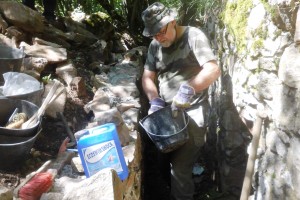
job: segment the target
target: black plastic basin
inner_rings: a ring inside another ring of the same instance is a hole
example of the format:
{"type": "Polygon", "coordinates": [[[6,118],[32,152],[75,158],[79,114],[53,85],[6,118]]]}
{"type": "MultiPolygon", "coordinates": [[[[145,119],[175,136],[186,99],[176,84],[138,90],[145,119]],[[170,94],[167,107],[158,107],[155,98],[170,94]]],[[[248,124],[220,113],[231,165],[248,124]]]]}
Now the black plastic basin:
{"type": "MultiPolygon", "coordinates": [[[[4,127],[6,124],[9,118],[17,107],[20,110],[17,112],[24,112],[29,118],[37,112],[39,108],[38,106],[28,101],[15,99],[4,98],[0,98],[0,126],[0,135],[7,136],[25,137],[26,136],[34,136],[37,132],[40,125],[40,120],[33,126],[29,128],[25,129],[9,129],[4,127]]],[[[0,142],[1,144],[1,139],[0,142]]]]}
{"type": "Polygon", "coordinates": [[[3,170],[11,171],[21,167],[22,166],[24,162],[28,157],[36,139],[40,133],[42,131],[37,131],[34,136],[28,137],[22,137],[10,136],[0,135],[0,161],[1,159],[0,165],[0,169],[3,170]]]}

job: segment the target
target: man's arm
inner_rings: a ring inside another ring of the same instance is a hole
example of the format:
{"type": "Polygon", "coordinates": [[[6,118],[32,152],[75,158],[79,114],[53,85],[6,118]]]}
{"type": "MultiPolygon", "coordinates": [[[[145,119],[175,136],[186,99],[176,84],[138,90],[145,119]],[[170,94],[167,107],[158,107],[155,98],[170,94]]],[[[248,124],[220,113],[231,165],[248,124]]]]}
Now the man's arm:
{"type": "Polygon", "coordinates": [[[207,88],[220,76],[221,72],[221,71],[216,61],[213,60],[208,62],[203,65],[203,69],[194,77],[188,82],[189,85],[194,88],[194,89],[196,93],[206,89],[207,88]]]}
{"type": "Polygon", "coordinates": [[[155,82],[156,76],[156,72],[151,71],[146,69],[145,68],[143,74],[142,79],[142,83],[143,89],[145,93],[148,98],[149,101],[153,100],[155,98],[159,97],[158,91],[155,82]]]}

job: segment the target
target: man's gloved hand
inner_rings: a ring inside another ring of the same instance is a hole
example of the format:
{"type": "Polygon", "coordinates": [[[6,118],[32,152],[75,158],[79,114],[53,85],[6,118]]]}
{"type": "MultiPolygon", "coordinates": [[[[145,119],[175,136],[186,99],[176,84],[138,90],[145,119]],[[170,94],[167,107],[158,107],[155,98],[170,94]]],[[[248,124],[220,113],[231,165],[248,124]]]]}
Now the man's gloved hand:
{"type": "Polygon", "coordinates": [[[150,104],[150,109],[148,111],[148,115],[152,114],[154,112],[159,111],[157,110],[161,109],[165,107],[165,101],[162,99],[158,97],[156,98],[155,98],[149,102],[150,104]]]}
{"type": "Polygon", "coordinates": [[[192,87],[186,83],[182,83],[176,95],[174,96],[173,101],[171,107],[173,112],[173,116],[176,117],[176,111],[179,109],[183,109],[188,108],[191,106],[190,103],[191,98],[195,95],[195,91],[193,87],[192,87]]]}

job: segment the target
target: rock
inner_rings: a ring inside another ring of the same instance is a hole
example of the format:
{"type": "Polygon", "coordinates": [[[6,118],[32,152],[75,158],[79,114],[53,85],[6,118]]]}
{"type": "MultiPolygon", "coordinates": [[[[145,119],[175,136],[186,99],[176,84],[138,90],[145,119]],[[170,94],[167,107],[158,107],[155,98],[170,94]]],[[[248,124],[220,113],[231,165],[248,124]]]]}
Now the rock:
{"type": "Polygon", "coordinates": [[[3,45],[11,47],[15,47],[15,45],[13,41],[8,37],[2,34],[0,34],[0,44],[3,45]]]}
{"type": "Polygon", "coordinates": [[[127,125],[123,123],[117,126],[117,130],[120,142],[121,142],[121,146],[123,147],[129,145],[130,142],[134,140],[130,137],[129,132],[129,130],[127,126],[125,126],[127,125]]]}
{"type": "Polygon", "coordinates": [[[60,78],[64,80],[67,85],[70,85],[71,81],[72,83],[73,77],[74,79],[77,75],[77,69],[73,66],[72,62],[69,62],[69,61],[65,63],[61,63],[57,66],[56,71],[56,73],[60,78]]]}
{"type": "Polygon", "coordinates": [[[35,44],[31,46],[29,45],[25,45],[24,47],[24,51],[28,56],[37,57],[41,57],[46,58],[49,63],[53,63],[62,62],[67,60],[67,52],[65,48],[57,48],[49,46],[43,45],[35,44]]]}
{"type": "Polygon", "coordinates": [[[81,77],[74,77],[71,82],[70,85],[71,91],[72,91],[74,96],[77,97],[83,97],[87,95],[87,93],[84,79],[81,77]]]}
{"type": "Polygon", "coordinates": [[[40,73],[38,71],[34,70],[23,70],[25,71],[21,72],[29,75],[37,79],[38,80],[40,80],[41,76],[40,78],[40,73]]]}
{"type": "Polygon", "coordinates": [[[40,200],[56,200],[61,199],[63,198],[63,194],[59,193],[45,193],[41,196],[40,200]]]}
{"type": "Polygon", "coordinates": [[[300,51],[296,48],[294,43],[285,49],[285,50],[280,60],[278,74],[279,79],[281,80],[287,85],[294,88],[300,88],[300,70],[299,72],[300,66],[300,51]]]}
{"type": "Polygon", "coordinates": [[[294,37],[294,41],[298,46],[300,43],[300,11],[298,8],[296,21],[295,28],[296,28],[295,31],[294,37]]]}
{"type": "Polygon", "coordinates": [[[135,146],[135,144],[130,144],[122,148],[125,159],[125,161],[127,165],[134,160],[135,146]]]}
{"type": "Polygon", "coordinates": [[[3,19],[1,15],[0,16],[0,29],[1,33],[5,33],[6,30],[8,26],[7,22],[3,19]]]}
{"type": "Polygon", "coordinates": [[[97,40],[96,38],[92,37],[90,37],[87,35],[82,34],[78,33],[73,33],[73,37],[72,41],[73,40],[75,44],[82,46],[89,46],[96,42],[97,40]]]}
{"type": "Polygon", "coordinates": [[[72,199],[89,200],[97,200],[102,199],[117,200],[122,199],[123,193],[123,188],[124,186],[116,173],[113,169],[107,168],[100,171],[89,178],[81,181],[77,179],[77,180],[72,179],[65,177],[60,178],[56,183],[56,187],[60,187],[63,191],[64,195],[62,200],[72,199]]]}
{"type": "Polygon", "coordinates": [[[73,21],[70,17],[66,17],[64,21],[66,27],[68,31],[68,32],[72,32],[77,33],[81,35],[84,35],[89,38],[93,38],[93,39],[97,40],[97,37],[92,33],[88,31],[85,27],[85,25],[79,22],[73,21]]]}
{"type": "Polygon", "coordinates": [[[46,45],[56,48],[60,48],[63,46],[52,42],[46,41],[42,39],[36,37],[32,39],[33,44],[46,45]]]}
{"type": "Polygon", "coordinates": [[[50,41],[53,43],[63,46],[65,48],[69,48],[72,46],[66,41],[71,41],[75,38],[74,37],[72,34],[63,32],[63,31],[52,26],[50,27],[47,26],[44,31],[43,33],[37,34],[35,35],[38,37],[44,39],[42,40],[50,41]]]}
{"type": "Polygon", "coordinates": [[[0,11],[7,21],[15,26],[20,28],[26,31],[31,33],[38,32],[43,32],[45,27],[44,24],[43,20],[44,20],[43,16],[38,12],[27,7],[20,3],[13,1],[1,1],[0,7],[0,11]]]}
{"type": "Polygon", "coordinates": [[[134,103],[122,103],[119,105],[117,105],[117,109],[122,113],[123,113],[132,108],[139,107],[141,107],[136,105],[138,104],[134,103]]]}
{"type": "Polygon", "coordinates": [[[123,120],[121,114],[117,109],[118,108],[111,108],[111,109],[104,111],[97,111],[93,110],[95,116],[94,121],[95,121],[100,125],[108,123],[115,123],[116,125],[117,126],[123,123],[123,120]]]}
{"type": "Polygon", "coordinates": [[[135,84],[129,84],[127,85],[121,85],[113,86],[109,87],[109,90],[117,97],[125,98],[126,97],[130,97],[134,98],[139,97],[139,93],[140,94],[138,89],[135,84]]]}
{"type": "Polygon", "coordinates": [[[91,77],[91,81],[93,86],[98,89],[99,88],[104,87],[102,86],[106,86],[110,83],[107,83],[108,79],[107,75],[105,73],[102,73],[98,75],[97,73],[96,75],[91,77]]]}
{"type": "Polygon", "coordinates": [[[124,121],[128,126],[133,127],[137,127],[138,125],[137,118],[138,120],[139,109],[135,108],[132,108],[122,113],[122,116],[124,121]]]}
{"type": "Polygon", "coordinates": [[[97,12],[92,14],[83,21],[86,25],[87,30],[91,31],[91,32],[99,38],[105,40],[107,40],[113,36],[114,27],[111,18],[105,13],[101,12],[97,12]]]}
{"type": "Polygon", "coordinates": [[[16,45],[17,47],[19,43],[23,40],[25,40],[26,34],[21,30],[17,27],[13,26],[11,26],[7,28],[6,31],[6,35],[13,39],[16,45]]]}
{"type": "Polygon", "coordinates": [[[86,113],[90,113],[88,112],[93,111],[95,115],[95,113],[109,110],[111,108],[110,103],[110,99],[106,92],[101,89],[98,89],[95,94],[93,100],[88,103],[84,106],[86,113]]]}
{"type": "Polygon", "coordinates": [[[84,168],[83,168],[81,160],[79,156],[72,158],[71,165],[74,171],[78,173],[84,173],[84,168]]]}
{"type": "Polygon", "coordinates": [[[36,71],[40,73],[43,71],[45,67],[48,63],[47,59],[46,58],[30,57],[26,57],[28,58],[24,58],[23,63],[23,65],[26,70],[30,70],[34,69],[36,71]]]}
{"type": "Polygon", "coordinates": [[[0,199],[3,200],[9,200],[13,199],[13,191],[7,188],[0,185],[0,199]]]}

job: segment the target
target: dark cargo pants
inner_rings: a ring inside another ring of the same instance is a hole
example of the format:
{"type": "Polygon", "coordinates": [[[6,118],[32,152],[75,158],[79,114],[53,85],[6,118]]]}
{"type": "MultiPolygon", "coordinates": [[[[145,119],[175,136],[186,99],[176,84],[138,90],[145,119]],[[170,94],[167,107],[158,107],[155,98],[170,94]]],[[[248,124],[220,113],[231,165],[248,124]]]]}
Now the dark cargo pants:
{"type": "Polygon", "coordinates": [[[192,200],[194,193],[194,182],[192,176],[192,172],[194,164],[199,156],[200,150],[204,143],[206,132],[206,128],[202,127],[198,127],[198,126],[191,118],[188,126],[189,138],[188,142],[178,149],[170,153],[171,180],[171,195],[172,199],[181,200],[192,200]]]}

